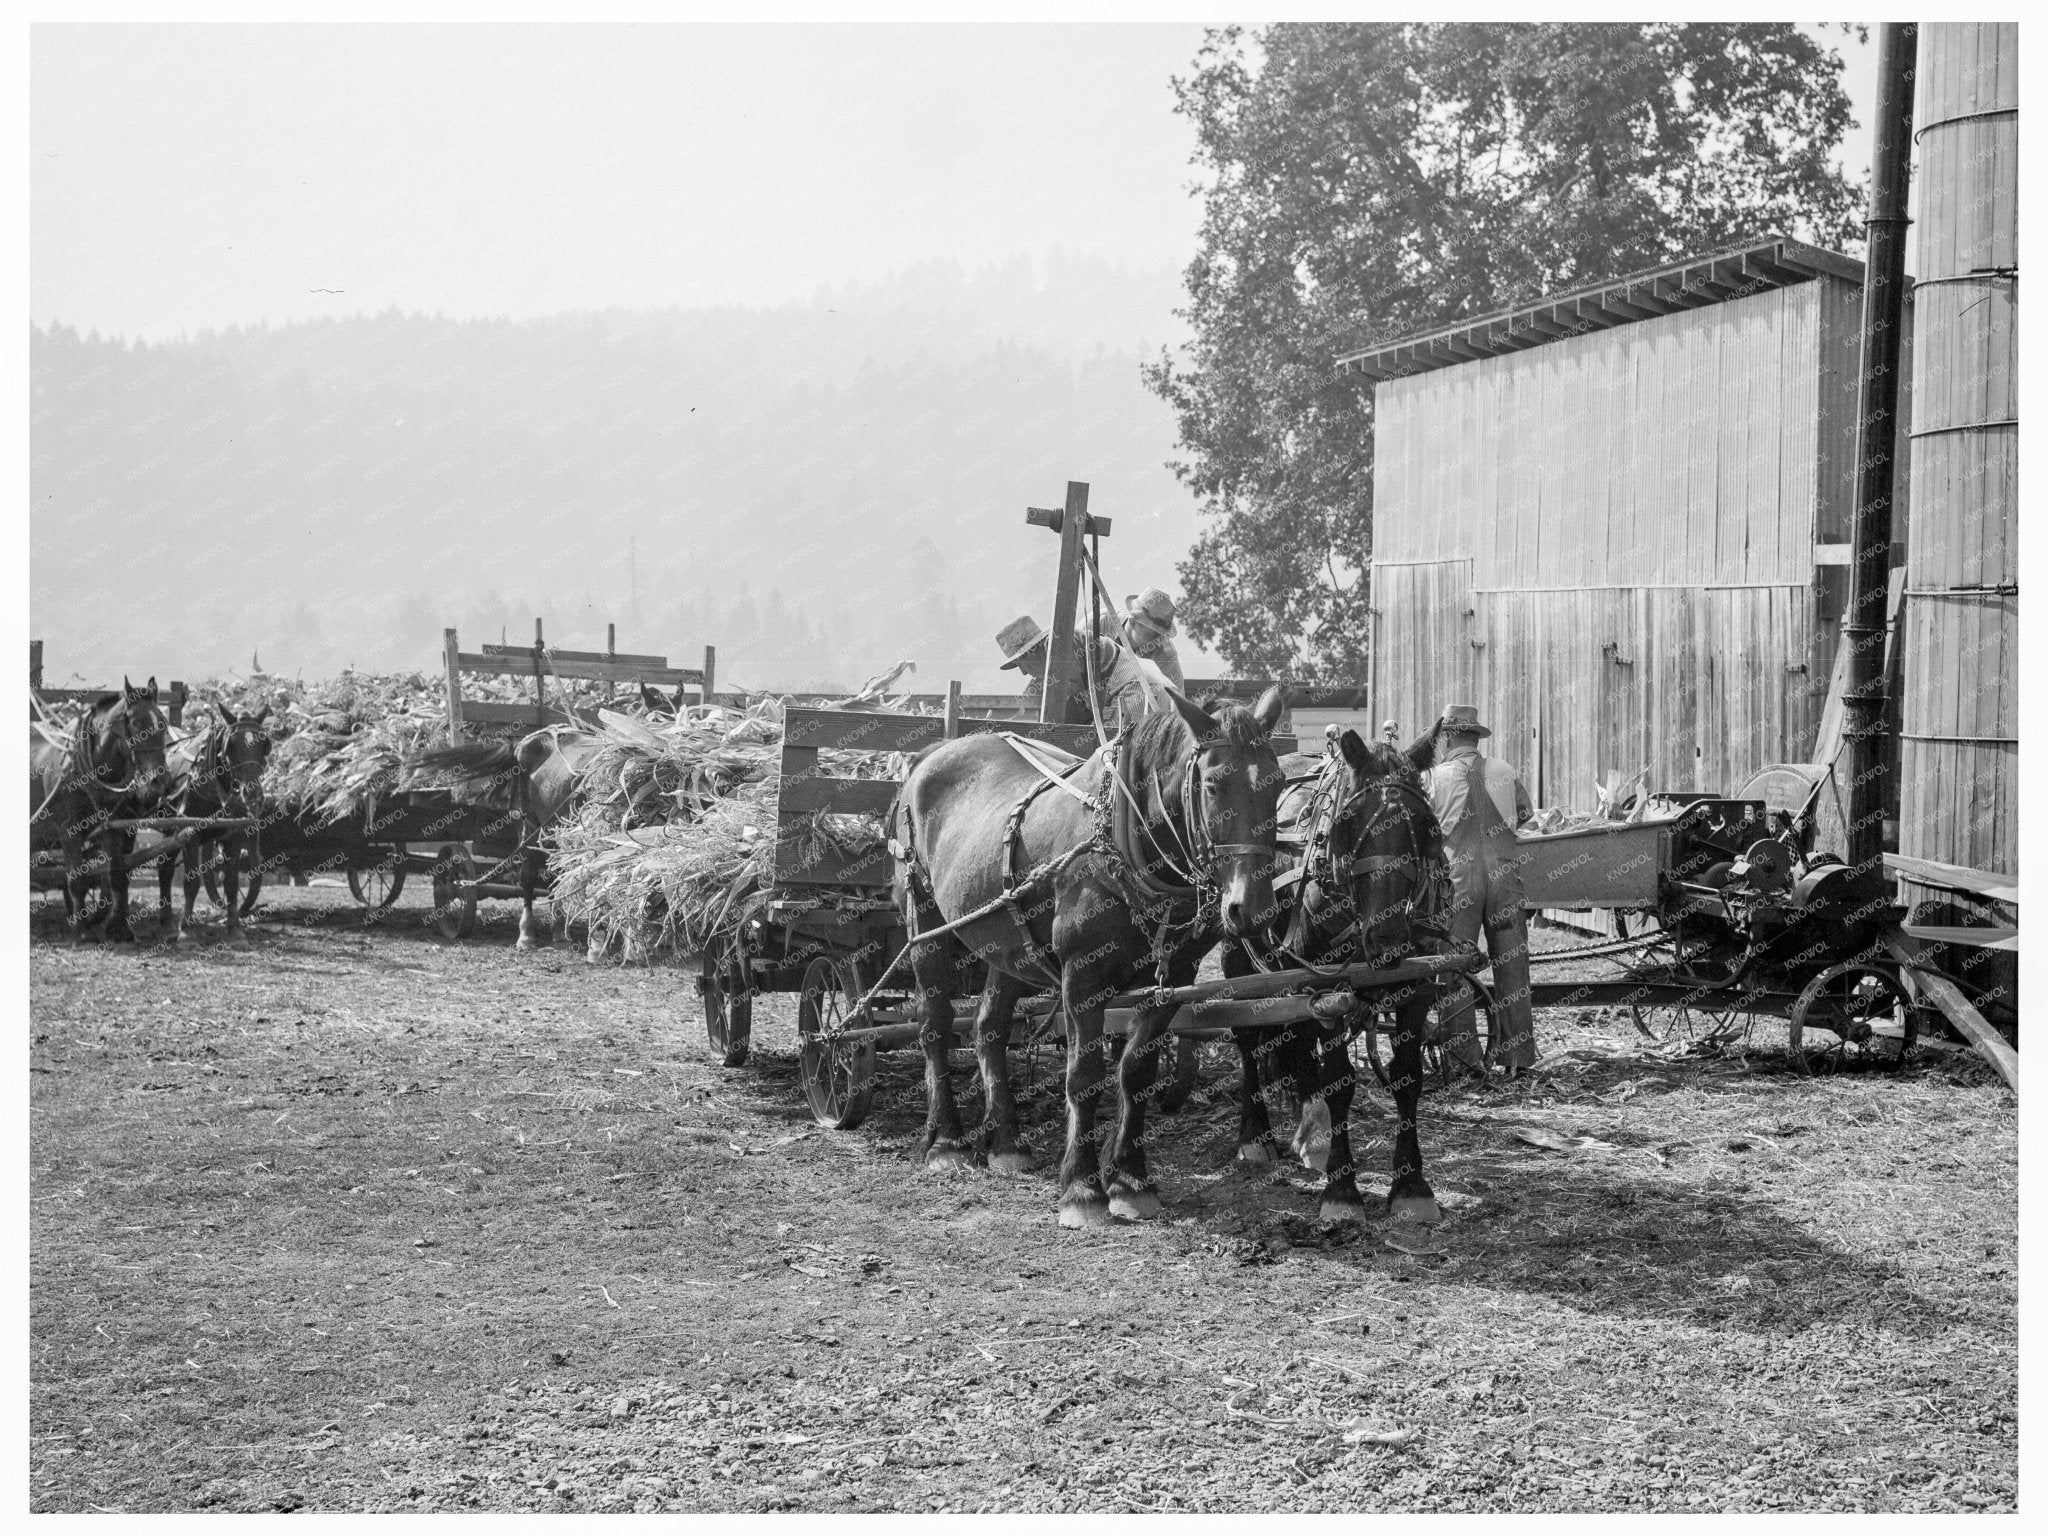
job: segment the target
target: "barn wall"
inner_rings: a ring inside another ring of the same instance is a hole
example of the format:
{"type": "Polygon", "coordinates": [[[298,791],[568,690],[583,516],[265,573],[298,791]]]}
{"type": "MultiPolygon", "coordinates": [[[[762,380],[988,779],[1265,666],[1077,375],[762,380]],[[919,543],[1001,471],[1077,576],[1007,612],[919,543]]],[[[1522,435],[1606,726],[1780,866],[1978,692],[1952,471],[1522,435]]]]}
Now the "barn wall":
{"type": "Polygon", "coordinates": [[[1379,385],[1375,432],[1374,711],[1415,731],[1451,702],[1475,702],[1496,734],[1489,748],[1514,763],[1544,804],[1589,809],[1603,774],[1649,767],[1654,789],[1732,789],[1765,764],[1809,755],[1834,649],[1814,558],[1817,506],[1854,461],[1823,452],[1831,436],[1821,408],[1824,344],[1853,407],[1855,285],[1828,277],[1379,385]],[[1851,319],[1846,361],[1838,333],[1846,293],[1851,319]]]}
{"type": "Polygon", "coordinates": [[[1913,522],[1908,543],[1900,749],[1900,853],[2009,875],[2018,873],[2017,354],[2016,234],[2018,26],[2011,24],[1928,24],[1921,30],[1918,254],[1914,325],[1913,522]]]}

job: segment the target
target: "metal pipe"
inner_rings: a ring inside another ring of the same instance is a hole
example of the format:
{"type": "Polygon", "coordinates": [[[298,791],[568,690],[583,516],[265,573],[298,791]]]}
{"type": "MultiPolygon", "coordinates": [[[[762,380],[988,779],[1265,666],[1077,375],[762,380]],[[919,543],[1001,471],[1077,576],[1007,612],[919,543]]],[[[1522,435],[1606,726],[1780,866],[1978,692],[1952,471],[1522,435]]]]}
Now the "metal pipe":
{"type": "Polygon", "coordinates": [[[1861,880],[1882,881],[1883,822],[1896,797],[1886,762],[1886,683],[1883,665],[1890,568],[1905,258],[1906,204],[1911,150],[1917,25],[1888,22],[1880,27],[1863,307],[1850,591],[1841,642],[1849,648],[1843,707],[1848,786],[1846,858],[1861,880]]]}

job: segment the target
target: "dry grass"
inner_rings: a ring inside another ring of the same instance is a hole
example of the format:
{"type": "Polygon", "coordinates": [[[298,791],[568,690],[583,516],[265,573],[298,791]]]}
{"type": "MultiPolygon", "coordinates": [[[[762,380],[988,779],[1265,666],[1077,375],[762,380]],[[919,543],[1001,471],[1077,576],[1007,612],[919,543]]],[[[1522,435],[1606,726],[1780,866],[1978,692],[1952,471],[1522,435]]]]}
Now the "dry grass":
{"type": "MultiPolygon", "coordinates": [[[[1424,1144],[1450,1215],[1424,1254],[1400,1251],[1381,1222],[1354,1234],[1319,1230],[1305,1174],[1250,1175],[1235,1165],[1233,1079],[1216,1056],[1196,1101],[1156,1137],[1167,1219],[1140,1229],[1058,1232],[1050,1177],[928,1176],[906,1159],[923,1111],[915,1057],[884,1056],[876,1117],[855,1134],[819,1132],[799,1106],[786,1001],[759,1010],[755,1066],[726,1073],[706,1063],[694,994],[679,970],[586,967],[572,951],[511,954],[513,909],[492,904],[476,941],[430,942],[413,898],[372,931],[321,888],[273,893],[252,950],[202,941],[179,953],[65,949],[47,909],[33,920],[31,1506],[37,1509],[1915,1509],[2012,1508],[2016,1492],[2016,1108],[1973,1057],[1942,1055],[1898,1077],[1808,1081],[1782,1071],[1767,1041],[1745,1059],[1669,1059],[1637,1050],[1627,1022],[1555,1012],[1538,1018],[1554,1066],[1526,1089],[1430,1102],[1424,1144]],[[1510,1134],[1528,1124],[1596,1138],[1611,1149],[1545,1153],[1510,1134]]],[[[1033,1145],[1057,1148],[1052,1062],[1017,1069],[1033,1145]]],[[[1367,1166],[1384,1167],[1387,1105],[1363,1094],[1356,1127],[1367,1166]]]]}

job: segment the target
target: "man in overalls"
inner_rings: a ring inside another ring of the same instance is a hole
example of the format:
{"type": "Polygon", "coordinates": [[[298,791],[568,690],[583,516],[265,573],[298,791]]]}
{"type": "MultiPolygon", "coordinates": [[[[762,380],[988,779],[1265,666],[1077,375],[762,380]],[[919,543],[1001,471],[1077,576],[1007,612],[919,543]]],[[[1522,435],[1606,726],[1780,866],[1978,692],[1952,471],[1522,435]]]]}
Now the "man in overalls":
{"type": "MultiPolygon", "coordinates": [[[[1480,755],[1479,742],[1490,734],[1471,705],[1453,705],[1429,733],[1406,752],[1422,773],[1425,789],[1442,829],[1453,892],[1449,919],[1453,937],[1475,943],[1484,930],[1495,992],[1495,1060],[1512,1075],[1527,1070],[1535,1061],[1526,922],[1515,829],[1534,814],[1526,789],[1506,761],[1480,755]]],[[[1474,1037],[1470,1006],[1446,1014],[1441,1022],[1446,1041],[1474,1037]]]]}

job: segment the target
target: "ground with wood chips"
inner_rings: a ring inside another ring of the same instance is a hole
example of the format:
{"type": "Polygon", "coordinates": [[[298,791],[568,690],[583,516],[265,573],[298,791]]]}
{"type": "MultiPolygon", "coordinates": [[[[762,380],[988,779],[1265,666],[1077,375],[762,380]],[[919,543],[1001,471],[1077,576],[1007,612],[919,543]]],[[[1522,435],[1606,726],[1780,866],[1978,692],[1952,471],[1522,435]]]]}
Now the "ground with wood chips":
{"type": "MultiPolygon", "coordinates": [[[[1214,1047],[1196,1101],[1154,1138],[1167,1217],[1140,1229],[1058,1231],[1050,1176],[925,1175],[907,1157],[923,1108],[916,1056],[884,1056],[875,1117],[854,1133],[818,1131],[801,1105],[787,1000],[764,1005],[749,1068],[712,1066],[686,973],[585,966],[578,950],[513,954],[512,907],[490,905],[478,938],[451,947],[429,937],[413,897],[368,930],[343,893],[319,887],[269,893],[250,948],[230,948],[210,929],[175,953],[157,949],[70,948],[47,901],[32,916],[32,1506],[36,1509],[2009,1509],[2016,1499],[2016,1108],[1975,1057],[1944,1052],[1899,1076],[1814,1081],[1785,1073],[1763,1026],[1747,1054],[1690,1059],[1641,1039],[1626,1021],[1557,1011],[1538,1018],[1546,1066],[1525,1089],[1431,1099],[1423,1139],[1448,1220],[1430,1239],[1316,1226],[1310,1176],[1236,1165],[1234,1072],[1214,1047]]],[[[1017,1071],[1033,1146],[1057,1157],[1056,1073],[1050,1056],[1017,1071]]],[[[1375,1090],[1358,1105],[1360,1159],[1384,1173],[1388,1105],[1375,1090]]]]}

